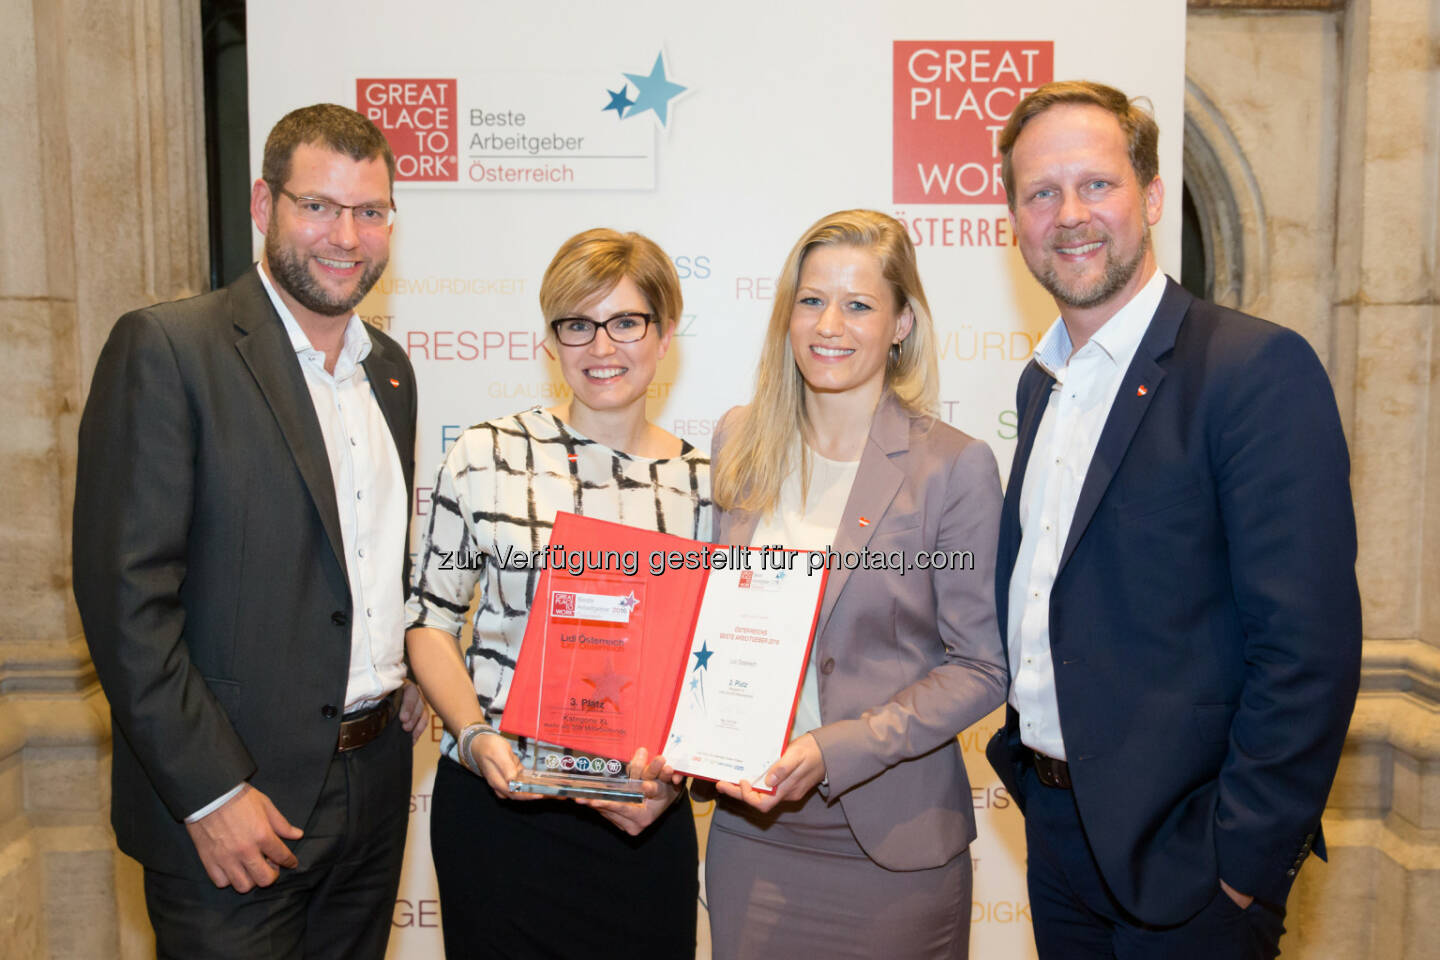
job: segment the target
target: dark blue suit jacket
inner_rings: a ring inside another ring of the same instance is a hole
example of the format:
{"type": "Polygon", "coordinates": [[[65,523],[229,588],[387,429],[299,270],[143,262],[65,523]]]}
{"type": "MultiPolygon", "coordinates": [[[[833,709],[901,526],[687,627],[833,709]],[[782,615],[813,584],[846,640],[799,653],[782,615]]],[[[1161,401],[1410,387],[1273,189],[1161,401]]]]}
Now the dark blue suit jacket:
{"type": "MultiPolygon", "coordinates": [[[[1300,864],[1312,848],[1323,856],[1319,825],[1358,689],[1361,634],[1348,454],[1330,383],[1312,348],[1293,331],[1199,300],[1171,281],[1121,385],[1085,479],[1051,596],[1050,631],[1061,725],[1078,808],[1104,879],[1121,906],[1146,924],[1179,923],[1200,910],[1215,894],[1218,877],[1266,902],[1283,903],[1300,864]]],[[[1029,456],[1053,381],[1033,360],[1021,375],[1017,395],[1020,434],[1001,519],[996,593],[1002,637],[1008,638],[1008,589],[1021,538],[1019,500],[1029,456]]],[[[1024,808],[1018,777],[1027,759],[1012,708],[989,750],[991,761],[1024,808]]]]}

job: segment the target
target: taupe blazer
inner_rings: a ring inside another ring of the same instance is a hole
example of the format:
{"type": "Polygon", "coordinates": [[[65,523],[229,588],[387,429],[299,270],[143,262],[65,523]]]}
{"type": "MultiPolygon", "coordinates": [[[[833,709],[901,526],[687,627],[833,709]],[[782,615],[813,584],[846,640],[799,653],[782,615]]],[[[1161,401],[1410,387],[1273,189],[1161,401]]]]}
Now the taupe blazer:
{"type": "MultiPolygon", "coordinates": [[[[822,726],[813,732],[825,758],[829,802],[840,804],[861,847],[873,861],[891,870],[913,870],[940,866],[962,851],[976,835],[971,794],[956,735],[1003,704],[1008,679],[993,599],[995,548],[1002,498],[995,458],[986,444],[932,418],[911,414],[888,390],[878,406],[832,549],[839,555],[883,554],[903,561],[907,569],[832,569],[822,603],[812,655],[817,669],[822,726]],[[937,551],[963,553],[943,569],[918,569],[917,557],[937,551]]],[[[746,512],[717,510],[716,541],[749,545],[759,518],[746,512]]],[[[729,414],[716,438],[713,461],[723,462],[725,426],[736,422],[729,414]]]]}

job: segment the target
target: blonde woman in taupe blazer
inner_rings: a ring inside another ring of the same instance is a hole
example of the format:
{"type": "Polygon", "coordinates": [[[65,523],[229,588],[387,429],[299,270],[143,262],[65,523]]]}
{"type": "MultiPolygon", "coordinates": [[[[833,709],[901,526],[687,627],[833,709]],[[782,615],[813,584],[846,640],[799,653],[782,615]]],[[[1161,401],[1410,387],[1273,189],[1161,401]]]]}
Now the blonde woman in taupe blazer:
{"type": "Polygon", "coordinates": [[[790,745],[764,778],[774,794],[760,793],[750,783],[721,784],[705,860],[714,958],[773,957],[795,949],[828,957],[961,958],[967,956],[972,867],[966,850],[975,833],[971,796],[956,735],[1003,703],[1007,678],[993,602],[993,564],[1001,497],[996,461],[986,445],[934,419],[936,372],[933,329],[911,246],[900,223],[873,210],[833,213],[810,228],[792,250],[780,279],[752,403],[726,414],[712,455],[718,542],[833,550],[831,568],[790,745]]]}

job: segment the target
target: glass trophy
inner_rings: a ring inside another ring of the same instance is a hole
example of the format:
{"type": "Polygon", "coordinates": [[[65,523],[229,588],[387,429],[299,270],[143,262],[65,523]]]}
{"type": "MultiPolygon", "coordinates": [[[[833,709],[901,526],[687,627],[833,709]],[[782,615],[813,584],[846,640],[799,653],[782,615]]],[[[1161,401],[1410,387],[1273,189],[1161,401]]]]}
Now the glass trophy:
{"type": "Polygon", "coordinates": [[[628,765],[613,758],[547,754],[543,763],[532,753],[531,766],[524,768],[518,776],[510,780],[508,786],[512,792],[561,797],[600,799],[617,802],[639,804],[644,802],[643,781],[623,776],[628,765]],[[601,770],[598,774],[591,768],[597,764],[601,770]]]}
{"type": "MultiPolygon", "coordinates": [[[[509,785],[511,791],[563,797],[582,797],[632,803],[643,803],[642,781],[627,776],[629,759],[637,748],[642,654],[647,609],[645,583],[631,578],[591,576],[548,595],[548,609],[530,611],[545,618],[533,725],[536,739],[546,744],[563,743],[566,749],[531,750],[529,765],[509,785]]],[[[537,637],[531,632],[525,640],[527,648],[537,637]]]]}

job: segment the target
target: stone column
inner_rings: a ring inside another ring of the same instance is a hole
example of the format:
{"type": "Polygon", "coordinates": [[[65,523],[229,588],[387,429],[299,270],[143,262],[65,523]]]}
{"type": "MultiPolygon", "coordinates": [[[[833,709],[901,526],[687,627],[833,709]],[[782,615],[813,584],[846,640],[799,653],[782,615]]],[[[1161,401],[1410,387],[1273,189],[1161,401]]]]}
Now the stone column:
{"type": "Polygon", "coordinates": [[[1263,211],[1245,223],[1244,263],[1260,275],[1246,278],[1244,307],[1305,332],[1331,373],[1351,447],[1365,641],[1362,690],[1324,822],[1331,863],[1305,866],[1290,901],[1285,955],[1315,960],[1414,960],[1440,957],[1433,919],[1440,914],[1440,422],[1440,345],[1436,336],[1437,141],[1440,137],[1434,48],[1440,29],[1431,0],[1189,0],[1187,125],[1215,140],[1240,212],[1263,211]]]}
{"type": "Polygon", "coordinates": [[[1358,569],[1364,606],[1366,645],[1362,693],[1326,823],[1334,853],[1331,868],[1306,879],[1302,902],[1316,911],[1306,955],[1331,958],[1365,956],[1383,960],[1440,957],[1434,918],[1440,914],[1440,631],[1437,626],[1440,531],[1440,462],[1436,327],[1437,133],[1435,7],[1427,0],[1351,0],[1343,21],[1345,63],[1335,290],[1337,331],[1350,357],[1345,379],[1351,388],[1352,481],[1360,533],[1358,569]]]}
{"type": "Polygon", "coordinates": [[[0,954],[16,957],[101,957],[153,955],[134,863],[116,852],[109,824],[109,716],[83,643],[70,589],[71,513],[77,424],[93,364],[111,324],[126,309],[203,290],[206,263],[202,87],[198,5],[184,0],[0,0],[0,90],[0,165],[7,171],[0,186],[0,314],[6,349],[0,352],[0,485],[12,498],[0,527],[0,577],[8,588],[0,618],[0,954]]]}

